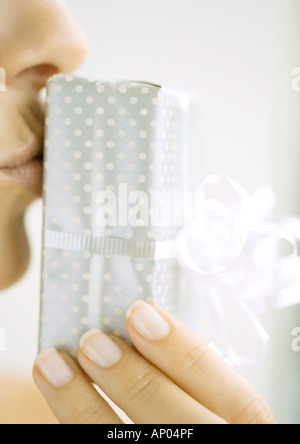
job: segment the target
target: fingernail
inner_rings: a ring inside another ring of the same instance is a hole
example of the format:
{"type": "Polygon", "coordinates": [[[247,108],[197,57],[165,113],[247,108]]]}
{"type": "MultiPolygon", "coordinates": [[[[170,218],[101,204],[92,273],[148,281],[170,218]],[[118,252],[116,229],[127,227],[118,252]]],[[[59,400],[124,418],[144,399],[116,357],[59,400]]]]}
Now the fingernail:
{"type": "Polygon", "coordinates": [[[83,353],[93,362],[98,366],[102,368],[109,368],[113,366],[121,359],[122,355],[122,351],[118,345],[108,336],[104,333],[96,329],[92,329],[85,334],[81,339],[80,343],[80,347],[83,353]]]}
{"type": "Polygon", "coordinates": [[[44,378],[45,378],[52,387],[57,388],[61,388],[67,385],[73,378],[74,374],[72,370],[58,352],[53,348],[49,348],[39,354],[36,360],[36,364],[44,378]]]}
{"type": "Polygon", "coordinates": [[[141,300],[134,303],[129,309],[127,313],[127,319],[136,330],[145,338],[151,340],[156,340],[161,339],[165,337],[169,334],[171,329],[169,325],[163,317],[153,308],[148,304],[141,300]]]}

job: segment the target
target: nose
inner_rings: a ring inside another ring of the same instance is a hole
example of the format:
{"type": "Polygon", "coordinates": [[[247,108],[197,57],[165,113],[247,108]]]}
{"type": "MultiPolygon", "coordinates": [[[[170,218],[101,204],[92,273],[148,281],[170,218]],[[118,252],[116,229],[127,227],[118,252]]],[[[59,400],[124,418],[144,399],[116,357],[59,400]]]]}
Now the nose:
{"type": "Polygon", "coordinates": [[[37,89],[42,88],[51,75],[61,72],[72,72],[80,66],[87,54],[88,46],[86,35],[73,16],[60,0],[22,0],[19,4],[20,8],[10,22],[10,37],[0,50],[0,57],[1,63],[5,67],[7,83],[17,78],[28,78],[37,89]]]}

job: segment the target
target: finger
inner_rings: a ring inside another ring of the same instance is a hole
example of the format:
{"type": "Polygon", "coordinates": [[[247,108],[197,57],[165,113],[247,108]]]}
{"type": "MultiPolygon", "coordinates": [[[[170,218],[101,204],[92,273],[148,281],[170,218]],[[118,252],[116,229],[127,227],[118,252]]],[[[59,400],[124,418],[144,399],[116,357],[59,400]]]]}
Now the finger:
{"type": "Polygon", "coordinates": [[[78,352],[79,363],[92,379],[114,403],[118,405],[135,423],[167,424],[178,423],[191,424],[189,423],[219,424],[225,422],[200,404],[178,387],[170,380],[129,346],[119,339],[110,337],[98,330],[91,330],[82,338],[78,352]]]}
{"type": "Polygon", "coordinates": [[[59,353],[54,349],[48,349],[40,354],[35,363],[33,370],[33,376],[36,384],[42,393],[54,413],[61,424],[122,424],[121,420],[107,403],[97,392],[88,380],[74,360],[64,353],[59,353]]]}
{"type": "Polygon", "coordinates": [[[195,334],[171,315],[156,307],[150,305],[138,300],[128,311],[126,325],[130,336],[136,348],[146,359],[152,363],[184,390],[209,409],[230,423],[263,424],[275,422],[269,407],[255,391],[235,370],[225,363],[195,334]]]}

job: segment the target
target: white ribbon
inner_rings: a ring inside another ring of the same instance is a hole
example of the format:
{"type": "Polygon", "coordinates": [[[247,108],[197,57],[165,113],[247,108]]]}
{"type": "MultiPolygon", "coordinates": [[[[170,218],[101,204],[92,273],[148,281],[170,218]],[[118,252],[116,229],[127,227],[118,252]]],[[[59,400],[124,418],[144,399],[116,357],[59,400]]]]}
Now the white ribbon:
{"type": "Polygon", "coordinates": [[[300,220],[296,218],[282,219],[272,217],[272,211],[276,200],[271,188],[261,188],[252,198],[235,180],[219,175],[214,175],[207,178],[198,189],[195,210],[190,222],[183,229],[178,238],[177,247],[178,257],[183,268],[197,280],[197,286],[208,295],[218,330],[229,359],[235,366],[259,366],[265,360],[268,353],[270,338],[258,317],[258,313],[274,308],[300,303],[300,293],[299,288],[292,290],[295,285],[300,284],[300,261],[297,242],[300,238],[300,220]],[[233,301],[242,316],[252,328],[261,344],[261,356],[253,359],[236,350],[229,337],[230,321],[224,307],[228,300],[233,301]],[[280,250],[283,245],[290,250],[284,254],[280,250]]]}

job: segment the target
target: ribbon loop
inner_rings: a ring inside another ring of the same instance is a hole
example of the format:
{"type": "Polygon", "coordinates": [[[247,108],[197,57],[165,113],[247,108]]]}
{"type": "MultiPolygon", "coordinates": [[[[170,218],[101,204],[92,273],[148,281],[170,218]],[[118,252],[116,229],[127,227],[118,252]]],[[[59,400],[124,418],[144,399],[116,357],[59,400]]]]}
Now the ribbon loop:
{"type": "MultiPolygon", "coordinates": [[[[214,311],[217,325],[229,358],[233,364],[240,366],[251,366],[260,365],[266,357],[269,345],[269,335],[259,320],[257,313],[266,310],[269,306],[280,308],[278,301],[284,299],[282,293],[300,281],[300,261],[297,241],[300,237],[300,220],[295,218],[281,219],[272,217],[272,211],[276,201],[275,193],[268,187],[260,188],[252,197],[234,180],[220,175],[214,175],[208,177],[198,189],[194,214],[190,221],[182,230],[178,237],[177,246],[178,258],[184,269],[198,279],[198,286],[205,290],[210,299],[211,306],[214,311]],[[260,341],[262,348],[262,357],[255,360],[247,357],[236,350],[229,339],[229,322],[224,311],[224,299],[229,293],[255,332],[256,338],[260,341]]],[[[297,298],[289,296],[288,300],[292,303],[300,303],[300,291],[297,298]]]]}

